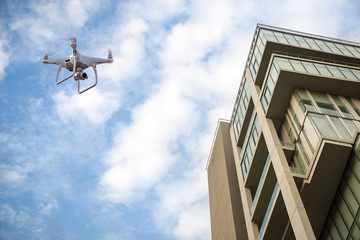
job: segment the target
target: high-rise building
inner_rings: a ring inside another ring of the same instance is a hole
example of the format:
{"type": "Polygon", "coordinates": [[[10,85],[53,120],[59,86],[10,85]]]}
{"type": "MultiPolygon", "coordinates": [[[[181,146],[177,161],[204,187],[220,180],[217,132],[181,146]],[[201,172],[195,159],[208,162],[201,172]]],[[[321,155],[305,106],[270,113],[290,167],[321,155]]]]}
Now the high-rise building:
{"type": "Polygon", "coordinates": [[[257,25],[253,40],[230,121],[219,121],[207,167],[208,173],[212,239],[218,239],[349,239],[360,239],[360,44],[352,42],[262,25],[257,25]]]}

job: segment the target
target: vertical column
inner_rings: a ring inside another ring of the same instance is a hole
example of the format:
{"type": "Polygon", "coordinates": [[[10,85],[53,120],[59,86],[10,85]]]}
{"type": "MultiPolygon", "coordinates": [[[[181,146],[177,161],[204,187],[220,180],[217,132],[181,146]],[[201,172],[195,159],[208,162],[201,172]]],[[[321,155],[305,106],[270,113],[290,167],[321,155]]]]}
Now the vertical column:
{"type": "MultiPolygon", "coordinates": [[[[271,119],[267,119],[266,117],[260,101],[260,88],[251,81],[246,81],[248,82],[251,95],[258,118],[262,128],[263,135],[271,157],[271,159],[279,185],[289,217],[296,239],[316,239],[300,195],[291,172],[285,155],[274,125],[271,119]]],[[[247,79],[252,79],[249,72],[247,69],[247,79]]]]}

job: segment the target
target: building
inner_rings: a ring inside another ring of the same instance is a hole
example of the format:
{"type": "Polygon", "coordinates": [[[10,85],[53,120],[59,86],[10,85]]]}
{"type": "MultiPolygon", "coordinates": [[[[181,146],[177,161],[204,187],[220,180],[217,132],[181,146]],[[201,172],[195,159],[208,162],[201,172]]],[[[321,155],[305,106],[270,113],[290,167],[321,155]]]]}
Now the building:
{"type": "Polygon", "coordinates": [[[360,44],[336,39],[262,25],[257,25],[241,83],[230,121],[219,121],[207,166],[208,174],[212,239],[360,239],[360,44]]]}

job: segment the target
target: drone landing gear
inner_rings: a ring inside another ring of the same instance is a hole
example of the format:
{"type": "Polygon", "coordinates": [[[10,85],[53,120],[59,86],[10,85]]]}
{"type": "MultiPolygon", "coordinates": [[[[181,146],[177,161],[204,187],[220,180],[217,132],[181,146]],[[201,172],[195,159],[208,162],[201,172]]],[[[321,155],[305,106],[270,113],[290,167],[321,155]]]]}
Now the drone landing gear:
{"type": "Polygon", "coordinates": [[[80,83],[81,81],[79,80],[84,80],[88,79],[88,77],[87,73],[83,72],[83,69],[79,67],[77,70],[79,70],[78,71],[63,79],[59,81],[58,80],[59,74],[61,70],[64,67],[60,66],[59,66],[56,79],[56,84],[58,85],[63,82],[67,80],[72,77],[74,77],[74,80],[78,82],[78,93],[80,94],[96,86],[97,84],[98,79],[96,65],[93,65],[92,67],[94,71],[95,75],[95,83],[92,85],[84,89],[81,89],[80,83]]]}

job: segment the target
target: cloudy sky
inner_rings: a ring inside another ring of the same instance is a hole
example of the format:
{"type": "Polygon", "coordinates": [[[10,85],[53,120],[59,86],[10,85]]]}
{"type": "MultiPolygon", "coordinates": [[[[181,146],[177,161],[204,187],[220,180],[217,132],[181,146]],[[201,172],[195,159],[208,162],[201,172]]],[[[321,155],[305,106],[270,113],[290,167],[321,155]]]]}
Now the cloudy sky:
{"type": "Polygon", "coordinates": [[[135,239],[210,239],[210,228],[206,164],[218,118],[230,118],[256,24],[260,23],[359,42],[360,36],[360,4],[358,0],[304,0],[300,1],[204,0],[123,0],[119,1],[73,0],[1,0],[0,5],[0,239],[99,239],[112,240],[135,239]],[[98,86],[78,96],[76,83],[71,79],[59,85],[55,84],[56,66],[41,64],[41,54],[54,53],[54,58],[71,55],[70,43],[62,40],[73,36],[77,37],[79,51],[85,55],[107,57],[107,50],[112,49],[115,63],[98,66],[99,81],[98,86]]]}

